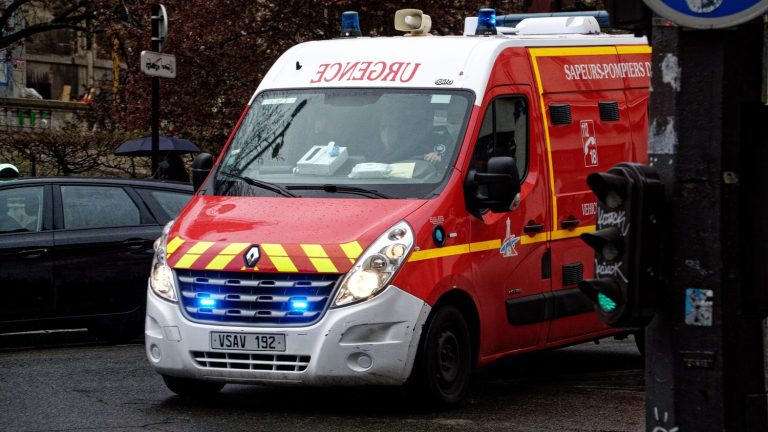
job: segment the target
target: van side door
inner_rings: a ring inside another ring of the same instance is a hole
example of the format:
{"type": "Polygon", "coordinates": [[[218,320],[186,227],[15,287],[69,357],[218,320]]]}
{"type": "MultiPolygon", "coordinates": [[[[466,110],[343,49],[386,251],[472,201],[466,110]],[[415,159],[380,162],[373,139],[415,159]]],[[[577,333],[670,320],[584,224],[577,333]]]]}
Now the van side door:
{"type": "Polygon", "coordinates": [[[473,276],[484,324],[481,337],[480,356],[491,356],[542,344],[547,332],[546,306],[550,283],[548,270],[547,235],[549,229],[549,191],[543,144],[536,127],[531,128],[531,110],[536,102],[529,86],[502,86],[490,90],[481,109],[479,129],[467,171],[486,172],[487,161],[494,156],[514,156],[521,183],[520,202],[518,207],[504,213],[494,213],[484,209],[468,209],[476,215],[470,218],[471,250],[473,259],[473,276]]]}

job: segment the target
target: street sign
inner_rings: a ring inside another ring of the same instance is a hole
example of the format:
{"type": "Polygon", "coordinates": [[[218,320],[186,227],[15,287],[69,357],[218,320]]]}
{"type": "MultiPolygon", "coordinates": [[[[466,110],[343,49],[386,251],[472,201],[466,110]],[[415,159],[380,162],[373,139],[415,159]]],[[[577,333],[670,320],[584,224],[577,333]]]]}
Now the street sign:
{"type": "Polygon", "coordinates": [[[685,27],[704,29],[710,29],[731,27],[753,19],[765,13],[768,9],[768,0],[643,0],[651,9],[659,15],[685,27]]]}
{"type": "Polygon", "coordinates": [[[140,59],[141,66],[141,70],[145,75],[164,78],[176,78],[176,63],[174,55],[161,53],[150,51],[142,51],[140,59]]]}
{"type": "Polygon", "coordinates": [[[152,40],[158,42],[159,46],[158,52],[163,52],[168,34],[168,16],[164,5],[156,5],[156,14],[153,13],[151,19],[153,23],[153,35],[152,40]],[[155,20],[157,26],[155,35],[155,20]]]}

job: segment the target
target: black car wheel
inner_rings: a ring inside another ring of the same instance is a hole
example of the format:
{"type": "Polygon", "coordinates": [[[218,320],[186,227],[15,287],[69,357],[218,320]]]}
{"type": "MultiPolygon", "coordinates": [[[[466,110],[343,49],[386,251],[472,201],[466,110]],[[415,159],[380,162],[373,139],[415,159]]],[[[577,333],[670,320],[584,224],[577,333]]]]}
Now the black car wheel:
{"type": "Polygon", "coordinates": [[[472,367],[471,340],[469,330],[464,316],[455,306],[447,305],[436,310],[423,334],[412,375],[410,384],[430,403],[439,405],[456,403],[462,400],[467,391],[472,367]]]}
{"type": "Polygon", "coordinates": [[[167,387],[173,392],[180,396],[194,398],[198,398],[212,395],[217,393],[224,387],[224,383],[211,382],[187,378],[183,378],[165,375],[162,375],[164,381],[167,387]]]}

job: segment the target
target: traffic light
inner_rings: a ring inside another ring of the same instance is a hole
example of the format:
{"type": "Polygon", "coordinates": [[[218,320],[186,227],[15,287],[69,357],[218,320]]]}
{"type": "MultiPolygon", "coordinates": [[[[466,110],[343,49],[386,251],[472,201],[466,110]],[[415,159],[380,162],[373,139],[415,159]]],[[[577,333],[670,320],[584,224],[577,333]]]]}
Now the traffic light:
{"type": "Polygon", "coordinates": [[[580,235],[582,239],[595,250],[595,278],[579,282],[579,289],[593,302],[596,313],[607,324],[614,327],[640,327],[646,325],[656,312],[662,280],[662,263],[664,186],[657,174],[651,167],[635,163],[620,163],[604,172],[590,174],[587,178],[587,183],[598,199],[597,220],[597,231],[580,235]]]}

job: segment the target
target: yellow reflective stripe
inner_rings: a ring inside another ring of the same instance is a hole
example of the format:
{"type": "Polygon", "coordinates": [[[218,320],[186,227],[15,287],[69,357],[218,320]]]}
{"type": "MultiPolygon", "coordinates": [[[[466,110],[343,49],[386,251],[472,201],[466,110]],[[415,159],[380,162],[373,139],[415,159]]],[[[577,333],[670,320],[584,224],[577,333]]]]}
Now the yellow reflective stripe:
{"type": "Polygon", "coordinates": [[[523,245],[544,242],[548,240],[548,232],[544,232],[536,235],[532,237],[526,235],[521,237],[520,243],[523,245]]]}
{"type": "Polygon", "coordinates": [[[264,252],[270,259],[278,272],[298,272],[298,270],[293,262],[290,258],[282,245],[278,244],[261,244],[260,246],[264,252]]]}
{"type": "Polygon", "coordinates": [[[220,255],[236,255],[243,251],[246,247],[250,246],[250,243],[232,243],[223,249],[220,253],[220,255]]]}
{"type": "Polygon", "coordinates": [[[572,56],[595,55],[615,55],[617,52],[615,46],[591,46],[589,47],[569,47],[547,48],[531,48],[529,49],[532,55],[539,57],[562,56],[572,56]]]}
{"type": "Polygon", "coordinates": [[[596,230],[596,226],[594,225],[576,228],[572,230],[559,230],[551,232],[551,239],[554,240],[570,238],[579,236],[583,233],[591,232],[596,230]]]}
{"type": "Polygon", "coordinates": [[[237,255],[250,245],[250,243],[232,243],[224,248],[206,267],[206,269],[211,270],[221,270],[225,268],[237,255]]]}
{"type": "Polygon", "coordinates": [[[356,259],[358,257],[362,254],[363,250],[359,243],[356,241],[339,245],[342,249],[348,258],[352,260],[356,259]]]}
{"type": "Polygon", "coordinates": [[[302,244],[300,245],[305,253],[310,259],[317,272],[338,273],[337,269],[327,254],[322,245],[316,244],[302,244]]]}
{"type": "Polygon", "coordinates": [[[308,257],[313,258],[311,257],[322,258],[327,258],[328,256],[322,246],[318,244],[302,244],[300,245],[308,257]]]}
{"type": "Polygon", "coordinates": [[[298,270],[290,258],[286,256],[287,257],[272,256],[270,255],[269,257],[273,263],[276,269],[280,272],[298,272],[298,270]]]}
{"type": "Polygon", "coordinates": [[[357,258],[362,254],[363,250],[359,243],[356,241],[355,241],[339,245],[342,249],[353,265],[357,258]]]}
{"type": "Polygon", "coordinates": [[[288,256],[285,250],[282,245],[278,244],[260,244],[261,247],[265,254],[271,257],[273,256],[278,257],[286,257],[288,256]]]}
{"type": "Polygon", "coordinates": [[[440,248],[422,250],[413,252],[408,261],[410,262],[423,260],[442,257],[464,254],[469,252],[469,244],[462,244],[464,245],[459,245],[440,248]]]}
{"type": "Polygon", "coordinates": [[[317,272],[328,273],[338,273],[338,270],[333,263],[330,258],[318,258],[310,257],[310,260],[315,268],[317,272]]]}
{"type": "Polygon", "coordinates": [[[652,46],[640,45],[638,46],[618,46],[616,47],[619,54],[652,54],[652,46]]]}
{"type": "Polygon", "coordinates": [[[236,255],[217,255],[206,267],[206,269],[211,270],[222,270],[234,259],[236,255]]]}
{"type": "Polygon", "coordinates": [[[469,252],[477,252],[495,249],[501,249],[501,239],[497,239],[483,242],[477,242],[469,244],[469,252]]]}
{"type": "Polygon", "coordinates": [[[216,243],[212,242],[203,242],[201,241],[196,244],[191,248],[187,251],[187,254],[195,254],[199,255],[203,253],[216,243]]]}
{"type": "Polygon", "coordinates": [[[166,249],[167,254],[169,255],[175,252],[185,241],[179,237],[175,237],[167,244],[166,249]]]}
{"type": "Polygon", "coordinates": [[[543,85],[538,64],[537,56],[542,55],[546,55],[547,49],[531,49],[532,62],[539,96],[539,100],[542,117],[546,151],[547,155],[547,162],[549,173],[553,173],[549,177],[550,189],[552,205],[552,214],[557,216],[557,203],[552,154],[551,143],[549,132],[547,112],[543,94],[544,94],[543,85]]]}
{"type": "Polygon", "coordinates": [[[199,257],[203,253],[216,243],[212,242],[198,242],[175,264],[174,268],[190,268],[199,257]]]}

